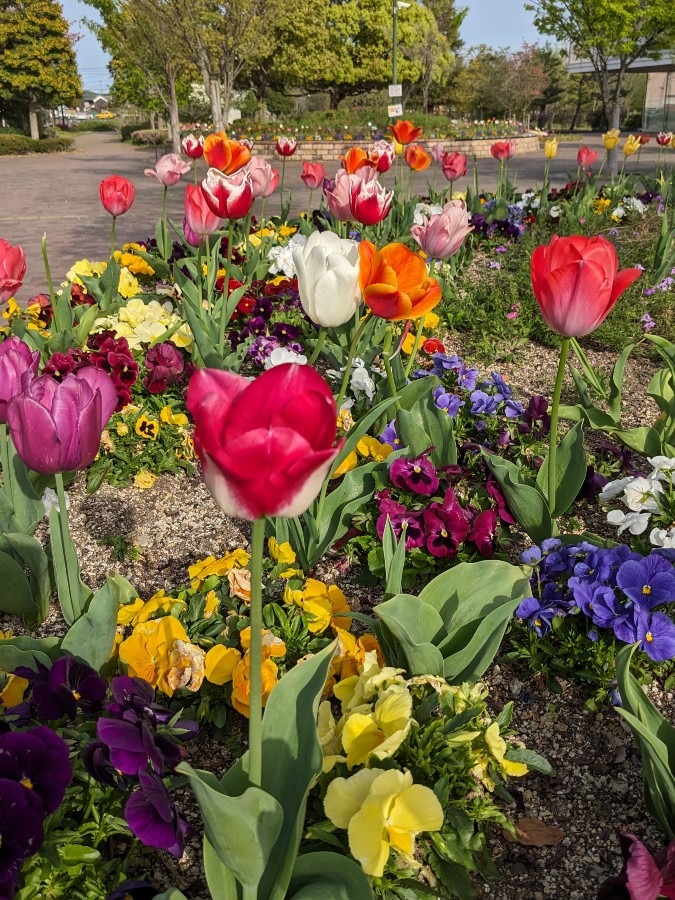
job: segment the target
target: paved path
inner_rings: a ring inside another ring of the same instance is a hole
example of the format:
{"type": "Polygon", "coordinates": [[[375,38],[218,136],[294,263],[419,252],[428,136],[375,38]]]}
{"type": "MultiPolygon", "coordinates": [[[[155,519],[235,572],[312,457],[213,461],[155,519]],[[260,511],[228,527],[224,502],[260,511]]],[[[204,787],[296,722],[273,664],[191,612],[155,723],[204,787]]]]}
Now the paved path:
{"type": "MultiPolygon", "coordinates": [[[[0,157],[0,237],[23,246],[27,256],[28,272],[20,300],[45,289],[40,247],[41,235],[47,233],[50,260],[55,283],[61,280],[74,260],[86,257],[93,259],[106,258],[109,252],[110,218],[100,204],[98,190],[100,181],[111,174],[122,174],[136,185],[136,200],[130,211],[117,221],[118,244],[152,235],[161,209],[162,188],[157,181],[144,175],[143,170],[155,162],[155,151],[123,144],[115,133],[90,133],[77,136],[74,153],[21,157],[0,157]]],[[[515,158],[510,162],[510,173],[521,189],[541,183],[543,172],[543,152],[515,158]]],[[[576,169],[576,154],[581,143],[560,144],[558,155],[551,165],[552,185],[562,185],[576,169]]],[[[294,213],[307,207],[309,193],[300,180],[301,164],[290,159],[286,168],[286,186],[292,190],[294,213]]],[[[481,159],[479,163],[480,186],[484,189],[495,189],[499,165],[493,159],[481,159]]],[[[169,215],[177,222],[182,222],[183,191],[177,186],[169,190],[169,215]]],[[[640,168],[653,174],[657,150],[652,141],[641,153],[640,168]]],[[[434,178],[433,169],[415,176],[415,190],[424,194],[428,182],[434,178]]],[[[267,200],[266,214],[279,213],[278,194],[267,200]]],[[[592,148],[602,152],[600,135],[592,135],[586,142],[592,148]]],[[[457,184],[460,189],[472,181],[472,163],[466,177],[457,184]]],[[[675,163],[675,152],[669,149],[667,159],[675,163]]],[[[629,162],[629,170],[635,167],[634,156],[629,162]]],[[[437,181],[438,187],[445,183],[439,174],[437,181]]]]}

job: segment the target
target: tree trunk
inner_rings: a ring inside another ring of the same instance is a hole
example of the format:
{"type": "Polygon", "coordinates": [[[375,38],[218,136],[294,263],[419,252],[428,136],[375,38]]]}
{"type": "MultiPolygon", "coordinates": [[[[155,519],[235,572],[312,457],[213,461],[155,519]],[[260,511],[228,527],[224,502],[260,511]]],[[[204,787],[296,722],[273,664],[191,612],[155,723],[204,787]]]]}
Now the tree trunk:
{"type": "Polygon", "coordinates": [[[180,155],[181,151],[180,123],[176,87],[176,79],[175,72],[171,66],[167,66],[167,81],[168,97],[169,101],[168,108],[169,119],[168,123],[169,137],[171,144],[172,152],[180,155]]]}
{"type": "Polygon", "coordinates": [[[423,113],[428,116],[429,108],[429,102],[430,82],[425,80],[422,87],[423,93],[423,113]]]}
{"type": "Polygon", "coordinates": [[[40,136],[39,129],[38,107],[35,98],[32,97],[29,102],[29,121],[30,137],[34,140],[38,140],[40,136]]]}
{"type": "MultiPolygon", "coordinates": [[[[620,92],[623,79],[623,67],[618,71],[616,85],[613,94],[606,107],[606,112],[609,129],[620,129],[621,107],[621,103],[620,92]]],[[[616,177],[618,170],[618,145],[614,149],[608,152],[608,164],[610,175],[616,177]]]]}
{"type": "Polygon", "coordinates": [[[229,118],[231,95],[231,90],[233,82],[233,79],[230,72],[224,72],[221,99],[222,118],[226,129],[229,124],[229,118]]]}
{"type": "Polygon", "coordinates": [[[222,111],[221,90],[221,85],[218,79],[211,77],[209,87],[209,93],[213,123],[213,127],[214,131],[220,131],[224,130],[224,123],[222,111]]]}

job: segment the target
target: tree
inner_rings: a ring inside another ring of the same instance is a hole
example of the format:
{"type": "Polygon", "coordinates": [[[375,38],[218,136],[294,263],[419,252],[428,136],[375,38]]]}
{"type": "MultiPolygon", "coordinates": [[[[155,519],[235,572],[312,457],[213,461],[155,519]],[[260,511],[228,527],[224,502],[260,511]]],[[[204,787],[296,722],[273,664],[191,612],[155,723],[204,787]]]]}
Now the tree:
{"type": "MultiPolygon", "coordinates": [[[[661,51],[671,49],[675,44],[675,3],[671,0],[536,0],[524,5],[535,14],[534,23],[541,32],[555,36],[558,40],[568,42],[578,56],[590,60],[597,80],[607,123],[610,128],[619,128],[620,122],[621,94],[626,73],[632,62],[641,57],[657,57],[661,51]]],[[[616,151],[612,151],[610,162],[614,165],[616,151]]]]}
{"type": "Polygon", "coordinates": [[[450,41],[440,31],[433,14],[427,10],[428,15],[422,20],[409,39],[408,43],[401,46],[402,55],[411,61],[418,70],[418,83],[421,89],[423,113],[427,114],[429,110],[429,96],[432,86],[446,82],[448,77],[454,68],[455,56],[451,48],[450,41]]]}
{"type": "Polygon", "coordinates": [[[54,0],[0,0],[0,99],[20,100],[27,106],[31,138],[39,138],[38,110],[40,106],[53,107],[63,103],[70,103],[81,97],[82,87],[76,64],[73,42],[60,4],[54,0]]]}

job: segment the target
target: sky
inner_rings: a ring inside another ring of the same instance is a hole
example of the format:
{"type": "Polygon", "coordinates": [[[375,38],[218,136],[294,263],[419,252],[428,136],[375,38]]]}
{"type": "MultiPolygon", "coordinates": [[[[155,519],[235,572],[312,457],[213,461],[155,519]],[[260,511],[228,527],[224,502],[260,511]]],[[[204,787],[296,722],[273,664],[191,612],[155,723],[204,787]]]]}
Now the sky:
{"type": "MultiPolygon", "coordinates": [[[[519,48],[524,41],[533,43],[540,39],[532,23],[532,13],[525,11],[522,0],[458,0],[458,6],[467,6],[469,10],[462,28],[461,35],[467,48],[483,43],[497,48],[504,47],[519,48]]],[[[78,64],[85,89],[96,91],[106,90],[110,83],[110,77],[106,67],[108,59],[95,37],[81,22],[82,17],[96,18],[95,10],[78,0],[61,0],[66,18],[71,24],[72,30],[83,35],[76,45],[78,64]]]]}

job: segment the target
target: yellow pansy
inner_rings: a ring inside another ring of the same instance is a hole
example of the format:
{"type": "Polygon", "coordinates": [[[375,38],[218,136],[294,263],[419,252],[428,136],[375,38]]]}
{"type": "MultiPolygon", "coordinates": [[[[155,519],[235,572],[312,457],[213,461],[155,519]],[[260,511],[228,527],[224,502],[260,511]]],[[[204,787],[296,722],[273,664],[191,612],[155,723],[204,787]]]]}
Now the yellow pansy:
{"type": "Polygon", "coordinates": [[[303,599],[300,605],[303,611],[308,618],[307,628],[310,633],[317,634],[323,633],[329,626],[331,622],[331,605],[327,597],[323,596],[318,596],[307,599],[303,599]]]}
{"type": "Polygon", "coordinates": [[[223,577],[233,568],[247,566],[250,557],[248,553],[242,549],[238,548],[217,559],[213,555],[198,561],[188,568],[188,574],[191,580],[191,586],[196,589],[200,588],[206,579],[212,575],[223,577]]]}
{"type": "Polygon", "coordinates": [[[206,654],[205,661],[205,676],[208,681],[214,684],[221,685],[232,681],[234,671],[236,667],[241,660],[241,654],[239,650],[219,644],[211,647],[206,654]]]}
{"type": "Polygon", "coordinates": [[[319,705],[317,721],[317,730],[323,754],[322,772],[326,773],[332,770],[337,762],[346,762],[346,758],[341,754],[342,746],[338,729],[332,711],[330,701],[324,700],[319,705]]]}
{"type": "Polygon", "coordinates": [[[84,286],[80,278],[81,276],[88,277],[98,277],[104,272],[107,267],[107,262],[92,262],[87,259],[82,259],[74,263],[66,275],[67,280],[84,286]]]}
{"type": "Polygon", "coordinates": [[[348,631],[351,627],[352,621],[351,617],[336,614],[349,613],[350,609],[347,599],[343,591],[335,585],[328,586],[324,583],[316,579],[308,578],[303,589],[303,606],[309,602],[320,599],[328,601],[328,608],[330,612],[330,624],[335,628],[341,628],[348,631]]]}
{"type": "Polygon", "coordinates": [[[133,602],[124,604],[119,607],[117,618],[117,624],[122,625],[130,625],[135,624],[135,618],[144,605],[144,601],[140,598],[136,598],[133,602]]]}
{"type": "MultiPolygon", "coordinates": [[[[378,694],[387,690],[393,686],[404,686],[406,682],[402,675],[404,670],[391,667],[381,667],[378,662],[377,651],[371,650],[365,654],[364,662],[358,667],[358,674],[343,679],[335,688],[335,696],[341,701],[342,713],[347,712],[373,700],[378,694]]],[[[338,636],[341,641],[347,636],[340,632],[338,636]]]]}
{"type": "Polygon", "coordinates": [[[157,480],[157,476],[148,470],[142,470],[134,476],[133,480],[135,488],[142,489],[148,489],[152,488],[157,480]]]}
{"type": "Polygon", "coordinates": [[[216,593],[214,590],[210,590],[205,597],[205,603],[203,617],[205,618],[209,618],[219,611],[220,602],[216,593]]]}
{"type": "Polygon", "coordinates": [[[351,451],[333,473],[331,476],[331,480],[336,479],[344,475],[348,472],[355,468],[358,463],[358,457],[355,451],[351,451]]]}
{"type": "MultiPolygon", "coordinates": [[[[264,658],[277,657],[282,657],[286,655],[287,649],[285,644],[282,639],[276,636],[266,629],[262,630],[262,652],[264,658]]],[[[250,650],[251,630],[250,626],[243,629],[239,634],[241,646],[246,650],[250,650]]]]}
{"type": "Polygon", "coordinates": [[[633,135],[629,135],[624,144],[623,150],[625,157],[629,157],[639,150],[641,145],[639,139],[633,135]]]}
{"type": "Polygon", "coordinates": [[[602,138],[604,146],[607,151],[613,150],[618,144],[620,136],[620,129],[612,129],[602,135],[602,138]]]}
{"type": "Polygon", "coordinates": [[[371,713],[352,712],[345,721],[342,733],[342,743],[347,755],[347,765],[350,769],[357,765],[366,765],[371,758],[382,760],[393,755],[405,739],[412,725],[412,697],[405,686],[395,685],[380,695],[371,713]]]}
{"type": "Polygon", "coordinates": [[[156,440],[160,429],[160,425],[158,421],[149,417],[143,412],[138,418],[135,425],[135,433],[144,439],[156,440]]]}
{"type": "Polygon", "coordinates": [[[251,572],[246,568],[240,568],[238,569],[231,569],[227,574],[227,578],[230,590],[230,597],[235,597],[241,599],[246,603],[250,603],[251,597],[251,572]]]}
{"type": "Polygon", "coordinates": [[[544,142],[544,154],[547,159],[552,159],[556,156],[558,148],[558,144],[557,140],[555,137],[548,139],[544,142]]]}
{"type": "Polygon", "coordinates": [[[302,590],[298,589],[293,589],[286,585],[284,592],[284,602],[290,605],[302,606],[303,596],[302,590]]]}
{"type": "Polygon", "coordinates": [[[364,873],[381,878],[392,848],[411,866],[418,866],[414,858],[416,837],[418,833],[436,831],[442,827],[444,817],[441,805],[433,791],[422,785],[414,785],[411,773],[397,770],[364,769],[347,779],[338,777],[329,785],[324,802],[324,813],[337,827],[347,829],[350,852],[360,862],[364,873]]]}
{"type": "Polygon", "coordinates": [[[167,682],[173,691],[181,689],[185,689],[193,693],[200,689],[203,682],[205,673],[205,653],[201,648],[187,641],[175,640],[169,655],[170,670],[167,675],[167,682]]]}
{"type": "Polygon", "coordinates": [[[280,237],[289,237],[296,233],[297,229],[296,227],[289,226],[285,224],[278,228],[278,232],[277,232],[280,237]]]}
{"type": "Polygon", "coordinates": [[[497,761],[505,774],[514,777],[521,777],[528,773],[528,767],[522,763],[509,760],[504,757],[508,747],[506,743],[500,734],[499,724],[495,721],[486,730],[484,736],[485,741],[492,755],[497,761]]]}
{"type": "Polygon", "coordinates": [[[131,636],[121,643],[119,651],[120,661],[124,663],[130,676],[142,678],[154,687],[158,688],[169,696],[173,695],[173,689],[166,679],[171,669],[170,654],[176,641],[190,642],[182,624],[173,616],[169,615],[142,623],[136,626],[131,636]]]}
{"type": "Polygon", "coordinates": [[[383,444],[377,438],[366,435],[357,442],[357,450],[364,458],[371,457],[377,461],[381,461],[386,460],[392,451],[392,447],[388,444],[383,444]]]}
{"type": "Polygon", "coordinates": [[[126,299],[135,297],[140,292],[140,286],[138,281],[127,267],[121,269],[119,281],[117,289],[119,294],[126,299]]]}
{"type": "Polygon", "coordinates": [[[429,329],[435,328],[439,325],[440,321],[440,317],[436,313],[430,312],[425,315],[424,320],[424,328],[429,329]]]}
{"type": "MultiPolygon", "coordinates": [[[[453,200],[457,200],[466,201],[467,196],[466,191],[456,191],[452,193],[451,198],[453,200]]],[[[434,314],[428,314],[425,318],[425,326],[426,324],[426,320],[429,315],[436,315],[434,314]]]]}
{"type": "Polygon", "coordinates": [[[148,621],[157,612],[168,613],[174,605],[182,602],[168,596],[166,596],[164,590],[161,589],[150,598],[143,604],[143,608],[139,611],[133,623],[135,625],[148,621]]]}
{"type": "Polygon", "coordinates": [[[116,426],[116,432],[119,436],[123,437],[129,435],[129,427],[126,423],[122,422],[118,422],[116,426]]]}
{"type": "Polygon", "coordinates": [[[148,305],[141,299],[133,299],[118,311],[118,317],[120,321],[129,324],[132,329],[145,320],[148,313],[148,305]]]}
{"type": "MultiPolygon", "coordinates": [[[[242,660],[236,666],[233,673],[232,703],[238,712],[248,718],[250,701],[250,654],[246,653],[242,660]]],[[[262,691],[262,705],[265,706],[271,692],[278,680],[278,666],[270,659],[264,658],[261,667],[262,691]]]]}
{"type": "Polygon", "coordinates": [[[132,253],[126,252],[116,251],[113,258],[122,266],[127,268],[133,275],[144,275],[151,276],[155,274],[155,271],[150,264],[146,262],[143,258],[132,253]]]}
{"type": "MultiPolygon", "coordinates": [[[[174,332],[171,338],[172,342],[178,347],[184,349],[190,349],[193,342],[193,337],[188,325],[184,324],[174,332]]],[[[179,320],[178,316],[174,316],[171,323],[171,327],[179,320]]]]}
{"type": "Polygon", "coordinates": [[[595,213],[599,215],[603,213],[611,204],[611,200],[608,198],[600,197],[593,200],[592,207],[595,213]]]}
{"type": "Polygon", "coordinates": [[[189,421],[187,416],[183,413],[174,413],[171,407],[167,405],[162,408],[160,412],[160,420],[167,424],[182,427],[188,425],[189,421]]]}
{"type": "Polygon", "coordinates": [[[415,336],[409,332],[404,339],[401,345],[401,350],[408,355],[412,353],[414,346],[415,340],[415,336]]]}
{"type": "Polygon", "coordinates": [[[0,703],[5,709],[9,709],[22,703],[25,691],[29,683],[27,679],[13,674],[10,674],[5,685],[0,694],[0,703]]]}
{"type": "Polygon", "coordinates": [[[296,562],[296,555],[291,546],[288,542],[278,543],[275,537],[271,537],[268,542],[268,551],[271,558],[277,563],[281,563],[287,565],[291,565],[296,562]]]}

